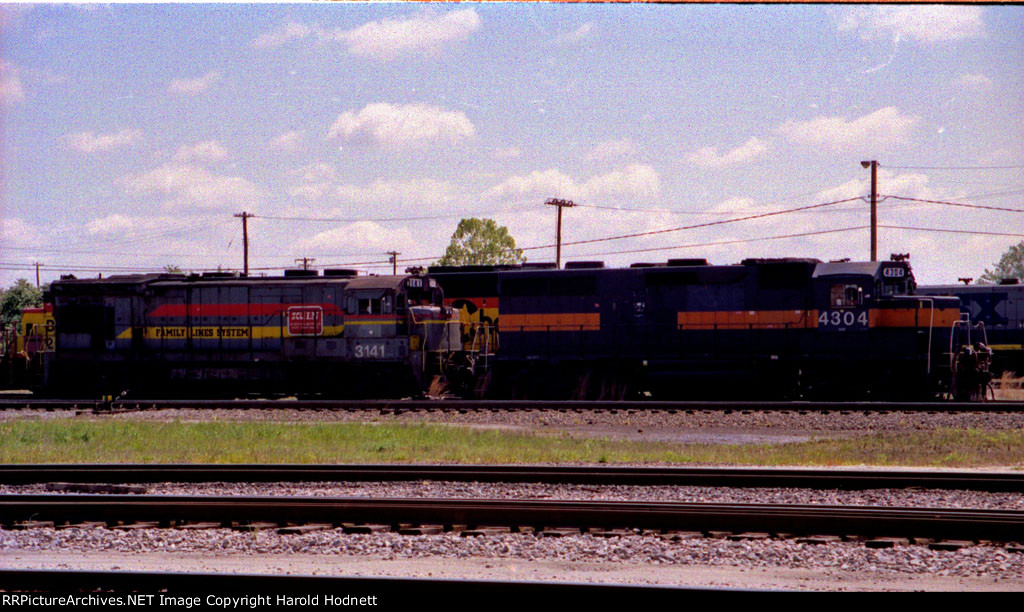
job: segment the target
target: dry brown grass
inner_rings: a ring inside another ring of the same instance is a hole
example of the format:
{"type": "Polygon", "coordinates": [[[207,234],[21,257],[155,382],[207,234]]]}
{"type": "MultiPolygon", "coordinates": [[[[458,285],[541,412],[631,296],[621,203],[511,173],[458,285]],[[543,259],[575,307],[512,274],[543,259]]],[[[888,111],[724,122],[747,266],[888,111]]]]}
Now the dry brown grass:
{"type": "Polygon", "coordinates": [[[434,376],[428,388],[427,393],[427,397],[439,398],[444,397],[448,391],[448,383],[442,376],[434,376]]]}
{"type": "Polygon", "coordinates": [[[1015,373],[1009,372],[1004,372],[1000,378],[993,381],[994,392],[996,400],[1024,400],[1024,377],[1016,377],[1015,373]]]}

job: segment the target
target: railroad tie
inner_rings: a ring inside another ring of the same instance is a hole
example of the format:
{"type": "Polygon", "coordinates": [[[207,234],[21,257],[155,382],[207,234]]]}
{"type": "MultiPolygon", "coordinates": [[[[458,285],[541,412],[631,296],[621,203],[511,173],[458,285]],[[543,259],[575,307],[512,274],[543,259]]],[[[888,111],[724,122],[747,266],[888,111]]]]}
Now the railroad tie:
{"type": "Polygon", "coordinates": [[[334,525],[328,524],[319,523],[315,524],[295,525],[291,526],[281,527],[277,529],[277,533],[281,535],[299,535],[307,533],[332,529],[334,525]]]}

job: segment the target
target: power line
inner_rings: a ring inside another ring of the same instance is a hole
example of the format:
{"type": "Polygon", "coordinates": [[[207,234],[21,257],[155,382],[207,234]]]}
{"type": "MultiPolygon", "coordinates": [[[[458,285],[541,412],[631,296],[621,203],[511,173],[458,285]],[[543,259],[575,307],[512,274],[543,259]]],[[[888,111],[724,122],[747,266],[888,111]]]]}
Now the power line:
{"type": "Polygon", "coordinates": [[[999,197],[1024,193],[1024,188],[1014,188],[1016,189],[998,192],[990,192],[976,195],[964,196],[959,199],[979,199],[995,197],[999,197]]]}
{"type": "Polygon", "coordinates": [[[660,209],[638,208],[615,207],[589,204],[575,204],[579,207],[626,212],[642,212],[661,213],[683,215],[730,215],[737,213],[734,211],[687,211],[660,209]]]}
{"type": "Polygon", "coordinates": [[[928,228],[908,226],[879,225],[879,227],[890,229],[894,229],[916,231],[923,231],[945,233],[977,235],[1006,236],[1004,237],[1024,237],[1024,234],[1018,233],[991,232],[987,231],[959,230],[940,228],[928,228]]]}
{"type": "Polygon", "coordinates": [[[711,242],[648,248],[573,255],[573,257],[588,257],[604,255],[629,254],[678,249],[744,243],[810,236],[845,232],[868,229],[869,225],[842,228],[772,236],[711,242]]]}
{"type": "Polygon", "coordinates": [[[994,210],[999,211],[1015,212],[1019,213],[1024,212],[1024,210],[1001,207],[995,207],[982,205],[954,202],[913,198],[900,196],[890,195],[884,197],[890,197],[894,199],[909,201],[962,207],[978,209],[994,210]]]}
{"type": "MultiPolygon", "coordinates": [[[[613,251],[606,251],[594,253],[572,255],[572,257],[588,257],[604,255],[628,254],[687,248],[692,248],[784,239],[856,231],[870,228],[869,224],[858,226],[753,238],[740,239],[659,247],[613,251]]],[[[879,224],[879,228],[946,233],[985,235],[1013,237],[1024,237],[1024,234],[1012,233],[916,227],[879,224]]],[[[337,263],[327,264],[323,267],[341,267],[380,266],[392,264],[391,259],[385,260],[337,263]]],[[[438,259],[441,256],[428,256],[430,257],[407,258],[402,260],[408,263],[418,262],[438,259]]],[[[552,248],[554,244],[549,246],[523,247],[527,249],[552,248]]],[[[273,270],[278,268],[272,267],[252,269],[256,270],[273,270]]]]}
{"type": "MultiPolygon", "coordinates": [[[[647,212],[686,215],[719,215],[723,216],[736,214],[741,211],[735,209],[731,210],[713,211],[691,211],[659,209],[603,206],[591,204],[576,204],[576,206],[581,207],[628,212],[647,212]]],[[[791,201],[821,192],[823,190],[818,189],[807,192],[773,200],[762,204],[762,206],[771,206],[775,204],[791,201]]]]}
{"type": "MultiPolygon", "coordinates": [[[[623,235],[609,236],[600,238],[561,243],[565,246],[601,242],[687,230],[722,225],[737,222],[815,209],[861,199],[856,197],[817,204],[741,217],[679,227],[623,235]]],[[[379,262],[370,262],[331,264],[340,266],[377,265],[391,263],[389,260],[379,262]]],[[[557,244],[520,247],[522,251],[552,248],[557,248],[557,244]]],[[[440,259],[440,255],[430,257],[408,258],[403,261],[414,262],[440,259]]]]}
{"type": "Polygon", "coordinates": [[[1024,168],[1024,165],[989,166],[930,166],[897,166],[885,165],[884,168],[897,169],[935,170],[981,170],[1004,169],[1017,169],[1024,168]]]}
{"type": "MultiPolygon", "coordinates": [[[[774,216],[819,208],[856,200],[860,198],[848,198],[845,199],[805,206],[729,219],[708,222],[686,226],[626,234],[586,240],[582,240],[563,243],[565,245],[585,244],[660,234],[720,225],[774,216]]],[[[550,248],[556,245],[544,245],[532,247],[523,247],[522,250],[534,250],[544,248],[550,248]]]]}

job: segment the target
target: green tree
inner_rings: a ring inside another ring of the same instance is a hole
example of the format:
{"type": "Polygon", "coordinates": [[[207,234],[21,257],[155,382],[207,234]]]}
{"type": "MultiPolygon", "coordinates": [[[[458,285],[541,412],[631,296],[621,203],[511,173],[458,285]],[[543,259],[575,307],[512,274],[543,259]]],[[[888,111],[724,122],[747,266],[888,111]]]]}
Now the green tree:
{"type": "Polygon", "coordinates": [[[182,274],[184,273],[181,267],[177,265],[173,264],[168,264],[163,267],[163,272],[169,274],[182,274]]]}
{"type": "Polygon", "coordinates": [[[464,218],[460,222],[443,257],[438,261],[438,265],[503,264],[523,263],[526,259],[520,249],[516,248],[514,239],[509,233],[506,227],[497,225],[493,219],[464,218]]]}
{"type": "Polygon", "coordinates": [[[986,269],[979,279],[979,282],[986,283],[996,283],[1005,278],[1024,278],[1024,240],[1022,242],[1009,248],[1002,256],[999,261],[992,270],[986,269]]]}
{"type": "Polygon", "coordinates": [[[0,294],[0,328],[6,328],[9,324],[18,322],[21,317],[21,309],[28,307],[38,307],[42,305],[43,290],[34,286],[27,279],[19,279],[0,294]]]}

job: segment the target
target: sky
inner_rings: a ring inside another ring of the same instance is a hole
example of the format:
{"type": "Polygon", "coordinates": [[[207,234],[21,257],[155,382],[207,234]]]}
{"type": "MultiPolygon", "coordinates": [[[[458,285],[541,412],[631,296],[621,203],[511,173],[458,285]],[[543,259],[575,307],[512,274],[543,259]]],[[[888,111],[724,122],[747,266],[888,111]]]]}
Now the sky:
{"type": "Polygon", "coordinates": [[[543,203],[550,198],[570,199],[578,206],[564,209],[562,261],[603,260],[608,267],[698,256],[725,265],[750,257],[869,258],[869,174],[860,161],[878,160],[879,258],[909,252],[919,283],[948,283],[979,276],[1024,234],[1024,6],[646,5],[640,4],[307,4],[0,4],[0,286],[40,273],[42,283],[71,272],[80,278],[175,267],[188,271],[237,270],[243,266],[242,212],[257,215],[249,220],[249,265],[254,274],[276,274],[305,257],[317,268],[343,267],[390,274],[387,251],[399,251],[398,267],[430,264],[442,255],[461,217],[487,217],[507,227],[530,262],[554,261],[556,208],[543,203]]]}

